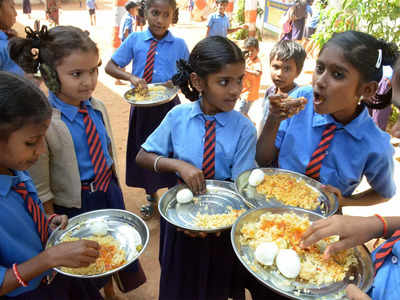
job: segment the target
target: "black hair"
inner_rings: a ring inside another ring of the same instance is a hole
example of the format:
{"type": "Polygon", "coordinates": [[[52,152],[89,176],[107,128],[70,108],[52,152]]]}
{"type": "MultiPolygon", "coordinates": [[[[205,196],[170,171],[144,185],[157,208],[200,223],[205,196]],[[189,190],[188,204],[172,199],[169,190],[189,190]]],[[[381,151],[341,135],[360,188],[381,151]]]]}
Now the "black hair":
{"type": "Polygon", "coordinates": [[[62,59],[68,56],[73,52],[79,50],[84,52],[88,52],[92,51],[97,54],[99,53],[96,43],[91,40],[88,32],[73,26],[57,26],[47,30],[47,26],[42,26],[41,30],[35,31],[28,27],[24,28],[27,34],[27,38],[12,38],[9,42],[9,47],[10,57],[27,73],[36,73],[39,68],[42,75],[48,74],[49,70],[55,75],[49,76],[43,76],[46,84],[52,91],[52,81],[58,81],[58,78],[49,78],[52,77],[57,77],[56,71],[56,67],[61,63],[62,59]],[[31,49],[39,49],[38,54],[31,49]]]}
{"type": "Polygon", "coordinates": [[[190,74],[193,72],[203,79],[207,79],[207,75],[219,72],[222,68],[228,64],[241,63],[245,63],[244,55],[239,47],[235,43],[224,37],[220,36],[212,36],[204,39],[197,43],[191,53],[188,62],[184,60],[178,60],[177,65],[178,73],[173,76],[172,80],[175,85],[179,86],[184,94],[189,100],[194,101],[198,99],[200,95],[198,91],[194,88],[190,79],[190,74]]]}
{"type": "Polygon", "coordinates": [[[216,0],[217,5],[219,3],[227,3],[230,1],[226,0],[216,0]]]}
{"type": "Polygon", "coordinates": [[[133,1],[130,1],[125,4],[125,9],[129,12],[130,9],[140,6],[135,2],[133,1]]]}
{"type": "Polygon", "coordinates": [[[41,123],[51,118],[52,109],[44,93],[30,80],[18,75],[2,71],[0,71],[0,140],[8,140],[9,136],[15,131],[30,123],[41,123]]]}
{"type": "Polygon", "coordinates": [[[245,41],[244,46],[246,48],[250,48],[250,47],[254,48],[258,50],[259,48],[259,44],[258,40],[254,37],[250,37],[245,41]]]}
{"type": "Polygon", "coordinates": [[[176,24],[178,23],[179,15],[179,9],[177,6],[176,0],[146,0],[145,5],[145,10],[149,10],[154,3],[154,2],[159,1],[167,2],[168,4],[173,10],[174,16],[173,14],[172,24],[176,24]]]}
{"type": "MultiPolygon", "coordinates": [[[[361,81],[362,83],[374,81],[379,82],[382,80],[384,65],[393,66],[396,59],[399,55],[398,49],[396,45],[392,43],[388,43],[384,40],[378,39],[369,34],[357,31],[344,31],[346,32],[336,33],[323,45],[320,54],[327,48],[332,45],[342,48],[344,59],[354,67],[360,74],[361,81]]],[[[379,109],[383,108],[390,104],[391,96],[391,91],[390,94],[376,95],[371,99],[363,101],[369,108],[379,109]]]]}
{"type": "Polygon", "coordinates": [[[271,50],[269,57],[270,58],[270,62],[274,59],[283,61],[287,61],[291,59],[294,59],[296,66],[298,74],[301,72],[307,55],[304,49],[301,45],[294,41],[285,40],[281,40],[275,44],[271,50]]]}

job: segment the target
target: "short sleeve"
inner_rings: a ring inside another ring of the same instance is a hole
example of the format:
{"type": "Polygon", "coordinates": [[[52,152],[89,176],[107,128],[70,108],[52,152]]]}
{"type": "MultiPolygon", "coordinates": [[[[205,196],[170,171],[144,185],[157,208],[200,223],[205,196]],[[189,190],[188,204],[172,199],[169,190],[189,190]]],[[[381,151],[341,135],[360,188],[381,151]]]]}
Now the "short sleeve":
{"type": "Polygon", "coordinates": [[[173,127],[173,114],[174,110],[171,110],[166,116],[161,123],[150,136],[146,139],[145,143],[141,146],[145,151],[150,152],[156,153],[160,155],[167,156],[173,152],[172,139],[171,135],[173,127]]]}
{"type": "Polygon", "coordinates": [[[133,59],[133,45],[135,45],[136,35],[132,34],[131,33],[124,41],[112,56],[112,61],[120,67],[122,68],[129,64],[133,59]]]}
{"type": "Polygon", "coordinates": [[[213,14],[211,14],[208,18],[207,25],[208,27],[212,27],[214,21],[213,14]]]}

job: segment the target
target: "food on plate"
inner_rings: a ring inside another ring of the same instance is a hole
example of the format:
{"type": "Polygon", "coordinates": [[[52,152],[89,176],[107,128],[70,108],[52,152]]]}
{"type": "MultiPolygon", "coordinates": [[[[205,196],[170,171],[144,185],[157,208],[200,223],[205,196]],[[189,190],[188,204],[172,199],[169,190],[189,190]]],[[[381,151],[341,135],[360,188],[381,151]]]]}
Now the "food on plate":
{"type": "Polygon", "coordinates": [[[246,211],[246,209],[234,209],[230,206],[226,208],[228,208],[228,212],[223,214],[207,214],[198,212],[195,219],[195,225],[198,227],[208,229],[219,228],[229,226],[233,224],[240,215],[246,211]]]}
{"type": "MultiPolygon", "coordinates": [[[[81,275],[94,275],[104,273],[111,270],[118,268],[126,263],[126,254],[124,250],[120,246],[119,242],[115,238],[110,235],[103,236],[92,235],[82,239],[97,241],[100,245],[99,256],[95,262],[86,267],[74,268],[61,267],[62,271],[67,273],[81,275]]],[[[62,240],[62,242],[70,242],[80,240],[80,238],[72,237],[67,234],[62,240]]]]}
{"type": "Polygon", "coordinates": [[[256,187],[257,192],[266,196],[266,200],[273,198],[281,202],[285,205],[295,206],[311,210],[317,209],[320,204],[319,197],[319,193],[308,186],[304,180],[295,178],[293,175],[287,174],[277,174],[269,175],[265,174],[263,182],[256,187]]]}
{"type": "Polygon", "coordinates": [[[254,186],[256,186],[260,184],[264,179],[264,172],[260,169],[255,169],[251,171],[248,181],[249,185],[254,186]]]}
{"type": "Polygon", "coordinates": [[[90,231],[94,234],[92,235],[99,236],[104,236],[106,235],[108,231],[108,227],[105,223],[97,221],[97,222],[94,223],[90,225],[90,231]]]}
{"type": "Polygon", "coordinates": [[[176,195],[176,199],[178,203],[183,204],[191,202],[193,199],[193,194],[191,190],[187,188],[185,188],[180,190],[179,190],[176,195]]]}
{"type": "MultiPolygon", "coordinates": [[[[338,240],[338,236],[333,236],[325,239],[320,243],[304,249],[300,247],[300,239],[311,223],[306,215],[302,216],[293,213],[275,214],[268,212],[263,214],[255,221],[244,224],[240,231],[240,236],[239,241],[242,246],[247,245],[256,253],[258,248],[263,244],[268,243],[275,243],[279,250],[275,262],[271,265],[264,264],[255,256],[254,266],[258,265],[262,268],[280,273],[287,278],[301,283],[319,285],[332,283],[342,281],[345,277],[351,266],[356,264],[357,260],[352,249],[342,251],[327,259],[323,257],[323,249],[329,244],[338,240]]],[[[258,270],[255,266],[252,270],[258,270]]]]}
{"type": "Polygon", "coordinates": [[[281,274],[290,279],[295,278],[299,275],[301,267],[300,257],[298,255],[295,250],[289,249],[281,249],[278,254],[276,258],[276,265],[281,274]]]}
{"type": "Polygon", "coordinates": [[[130,100],[135,101],[146,101],[156,99],[162,97],[166,94],[167,90],[167,87],[162,85],[148,85],[148,87],[146,88],[137,87],[133,89],[132,89],[126,93],[126,97],[130,100]]]}
{"type": "Polygon", "coordinates": [[[254,253],[255,259],[261,264],[266,266],[270,266],[273,265],[275,258],[278,253],[279,249],[277,245],[273,242],[264,242],[257,246],[254,253]]]}

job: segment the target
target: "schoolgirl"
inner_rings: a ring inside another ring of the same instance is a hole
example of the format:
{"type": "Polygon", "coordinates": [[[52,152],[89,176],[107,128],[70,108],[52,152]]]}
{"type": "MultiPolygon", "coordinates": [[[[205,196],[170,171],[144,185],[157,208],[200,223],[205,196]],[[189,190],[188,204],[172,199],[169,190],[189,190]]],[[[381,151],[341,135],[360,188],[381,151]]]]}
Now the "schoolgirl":
{"type": "MultiPolygon", "coordinates": [[[[203,39],[196,45],[190,55],[188,62],[180,60],[178,64],[179,71],[173,78],[174,83],[180,86],[183,93],[192,103],[176,106],[167,115],[160,125],[149,137],[143,145],[137,157],[137,164],[157,172],[176,173],[195,194],[205,192],[205,179],[233,180],[242,172],[255,166],[256,130],[251,121],[233,109],[242,89],[242,81],[245,70],[245,60],[241,51],[232,41],[220,36],[214,36],[203,39]]],[[[230,242],[230,235],[228,231],[215,235],[200,234],[178,231],[176,227],[161,219],[160,240],[160,252],[161,274],[159,299],[189,299],[205,300],[224,299],[244,292],[237,273],[239,266],[230,242]]]]}
{"type": "MultiPolygon", "coordinates": [[[[34,165],[29,170],[37,187],[39,196],[46,211],[65,214],[71,217],[89,211],[108,208],[121,209],[125,208],[121,189],[118,182],[115,158],[116,151],[114,146],[109,118],[104,104],[91,96],[96,86],[100,61],[97,45],[89,38],[88,33],[78,28],[70,26],[59,26],[48,30],[43,26],[40,32],[30,30],[26,39],[16,38],[10,41],[10,56],[29,72],[34,73],[38,68],[49,90],[49,100],[53,108],[52,120],[49,129],[46,134],[46,151],[34,165]],[[38,55],[33,57],[32,48],[39,50],[38,55]]],[[[105,287],[106,296],[113,296],[112,280],[109,280],[105,287]]],[[[132,268],[136,268],[135,274],[144,274],[137,271],[139,266],[136,262],[132,268]]],[[[138,286],[144,282],[145,278],[138,278],[138,286]]]]}
{"type": "Polygon", "coordinates": [[[56,215],[47,216],[39,199],[34,185],[26,170],[33,165],[45,150],[45,134],[51,120],[51,109],[45,96],[31,81],[14,74],[0,71],[0,232],[2,240],[0,244],[0,298],[4,299],[55,300],[53,299],[68,300],[83,299],[88,300],[103,299],[95,285],[90,281],[69,277],[58,274],[50,284],[45,283],[47,277],[52,275],[52,268],[61,266],[72,267],[81,267],[86,266],[95,261],[99,254],[99,246],[96,242],[84,240],[59,244],[53,247],[45,249],[46,242],[50,232],[59,225],[66,227],[68,217],[56,215]]]}
{"type": "MultiPolygon", "coordinates": [[[[180,59],[187,59],[189,55],[188,49],[183,39],[173,36],[168,30],[169,26],[173,23],[174,15],[177,11],[175,0],[146,0],[146,15],[149,26],[146,31],[133,33],[127,38],[113,55],[105,68],[106,72],[117,79],[129,81],[135,86],[147,87],[147,83],[153,83],[168,82],[176,72],[176,61],[180,59]],[[132,74],[123,70],[132,60],[132,74]]],[[[177,96],[173,101],[154,107],[139,108],[131,107],[127,145],[126,168],[126,182],[127,186],[145,188],[149,204],[142,207],[142,216],[149,219],[154,213],[154,206],[157,200],[157,190],[164,187],[170,187],[176,184],[176,176],[172,174],[158,174],[140,167],[135,163],[135,158],[142,144],[160,123],[170,109],[181,102],[177,96]]]]}

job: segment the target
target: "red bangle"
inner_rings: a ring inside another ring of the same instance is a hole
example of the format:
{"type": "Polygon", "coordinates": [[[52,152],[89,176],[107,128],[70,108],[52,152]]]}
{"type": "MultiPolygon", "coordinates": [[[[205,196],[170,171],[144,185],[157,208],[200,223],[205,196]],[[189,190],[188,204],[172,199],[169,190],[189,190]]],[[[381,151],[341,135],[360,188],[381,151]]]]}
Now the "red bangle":
{"type": "MultiPolygon", "coordinates": [[[[386,220],[385,218],[378,214],[374,214],[374,216],[376,216],[383,224],[383,233],[382,237],[385,237],[387,234],[388,229],[388,225],[386,220]]],[[[380,240],[380,238],[377,238],[373,245],[374,249],[377,247],[380,240]]]]}
{"type": "Polygon", "coordinates": [[[55,217],[59,215],[57,214],[53,214],[51,215],[50,215],[47,221],[48,224],[50,224],[51,220],[55,217]]]}
{"type": "Polygon", "coordinates": [[[20,285],[24,287],[27,287],[28,285],[22,278],[18,271],[16,263],[15,262],[12,266],[12,269],[17,281],[19,284],[20,285]]]}

